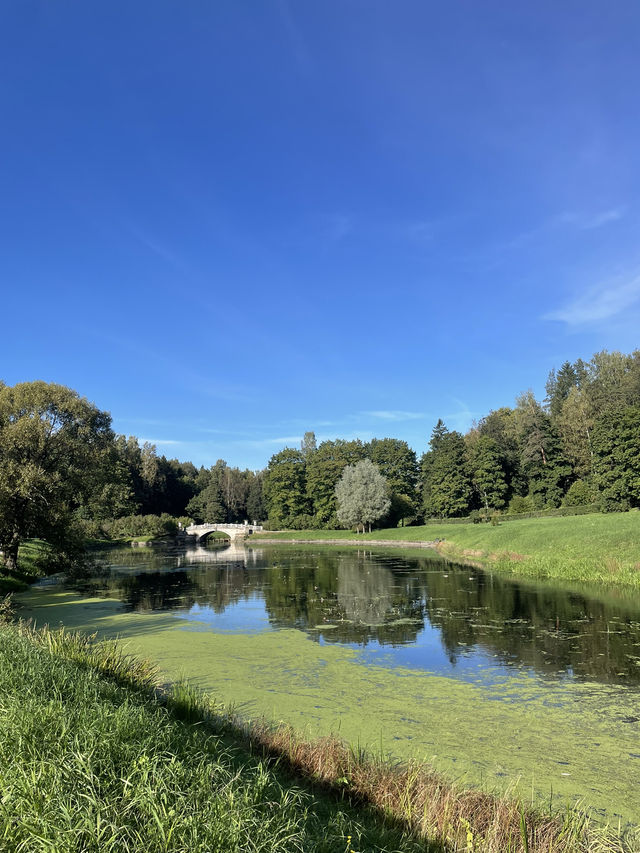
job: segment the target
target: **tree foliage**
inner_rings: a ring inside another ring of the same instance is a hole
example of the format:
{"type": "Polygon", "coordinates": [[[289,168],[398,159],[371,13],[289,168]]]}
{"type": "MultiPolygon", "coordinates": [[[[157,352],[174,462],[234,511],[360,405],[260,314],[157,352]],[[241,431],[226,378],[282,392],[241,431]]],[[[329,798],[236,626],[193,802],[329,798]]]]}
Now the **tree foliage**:
{"type": "Polygon", "coordinates": [[[337,502],[337,518],[343,526],[360,528],[364,531],[366,525],[371,531],[371,526],[386,514],[391,503],[387,495],[387,486],[386,481],[376,465],[368,459],[364,459],[353,465],[345,468],[335,489],[337,502]]]}
{"type": "Polygon", "coordinates": [[[0,543],[6,567],[15,571],[19,544],[29,537],[40,536],[61,552],[75,538],[72,534],[74,512],[95,482],[92,474],[102,463],[105,452],[113,438],[110,416],[65,386],[38,381],[0,387],[0,543]]]}

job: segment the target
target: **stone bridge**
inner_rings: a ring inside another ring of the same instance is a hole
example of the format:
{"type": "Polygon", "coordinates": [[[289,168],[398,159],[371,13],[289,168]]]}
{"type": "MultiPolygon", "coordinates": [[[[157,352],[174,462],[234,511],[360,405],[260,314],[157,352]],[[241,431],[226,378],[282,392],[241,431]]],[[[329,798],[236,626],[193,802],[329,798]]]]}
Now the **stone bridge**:
{"type": "Polygon", "coordinates": [[[198,542],[203,541],[212,533],[217,531],[227,534],[231,540],[243,539],[247,536],[255,532],[263,530],[262,526],[255,523],[251,524],[247,521],[241,524],[235,524],[217,523],[193,524],[188,527],[184,528],[186,535],[195,536],[198,542]]]}

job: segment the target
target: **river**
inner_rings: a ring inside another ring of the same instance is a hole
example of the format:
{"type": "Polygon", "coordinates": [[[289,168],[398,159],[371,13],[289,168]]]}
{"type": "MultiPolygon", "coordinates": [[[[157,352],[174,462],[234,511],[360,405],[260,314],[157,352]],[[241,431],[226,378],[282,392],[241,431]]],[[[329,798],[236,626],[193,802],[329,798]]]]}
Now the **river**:
{"type": "Polygon", "coordinates": [[[76,589],[44,583],[22,597],[23,617],[122,638],[133,652],[156,660],[166,681],[185,676],[245,716],[288,721],[311,736],[332,732],[373,751],[405,759],[428,760],[449,777],[490,790],[512,790],[550,809],[578,801],[604,820],[640,823],[640,598],[632,593],[519,582],[420,552],[296,546],[119,548],[102,554],[96,575],[76,589]]]}

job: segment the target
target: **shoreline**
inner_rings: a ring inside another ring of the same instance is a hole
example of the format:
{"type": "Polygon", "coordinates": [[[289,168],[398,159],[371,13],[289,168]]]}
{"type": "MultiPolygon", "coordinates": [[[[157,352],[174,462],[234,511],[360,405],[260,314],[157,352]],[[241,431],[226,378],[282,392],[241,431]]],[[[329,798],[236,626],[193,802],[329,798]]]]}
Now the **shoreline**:
{"type": "Polygon", "coordinates": [[[304,544],[360,546],[373,546],[403,548],[426,549],[438,550],[438,546],[442,540],[424,541],[406,541],[382,539],[343,539],[339,538],[331,539],[291,538],[270,538],[259,536],[247,537],[244,541],[244,545],[249,545],[254,541],[263,544],[304,544]]]}

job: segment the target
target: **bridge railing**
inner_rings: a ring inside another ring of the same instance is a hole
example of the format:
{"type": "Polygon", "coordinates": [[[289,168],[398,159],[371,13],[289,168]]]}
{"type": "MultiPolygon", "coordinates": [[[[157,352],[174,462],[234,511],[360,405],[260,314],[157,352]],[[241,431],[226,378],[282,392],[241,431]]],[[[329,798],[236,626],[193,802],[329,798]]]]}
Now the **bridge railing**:
{"type": "Polygon", "coordinates": [[[188,531],[207,530],[220,530],[222,531],[230,529],[238,530],[250,528],[254,530],[262,530],[262,526],[246,522],[244,523],[208,523],[196,525],[190,525],[184,529],[188,531]]]}

